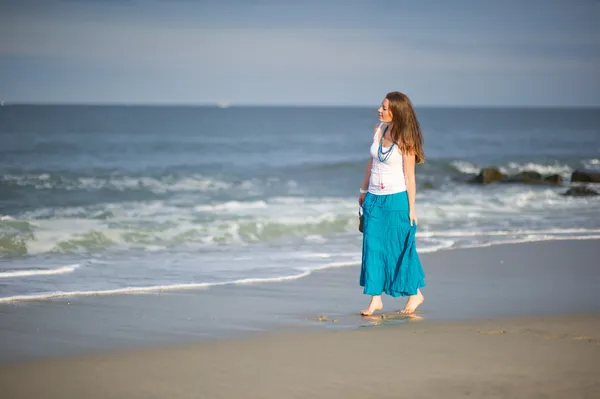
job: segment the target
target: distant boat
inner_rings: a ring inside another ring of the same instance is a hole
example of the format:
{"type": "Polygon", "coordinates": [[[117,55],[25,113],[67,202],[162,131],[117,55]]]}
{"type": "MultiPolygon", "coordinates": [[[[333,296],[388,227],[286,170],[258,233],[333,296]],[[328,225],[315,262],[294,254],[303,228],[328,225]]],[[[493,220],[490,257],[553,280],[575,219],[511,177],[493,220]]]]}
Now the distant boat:
{"type": "Polygon", "coordinates": [[[217,107],[220,108],[229,108],[230,106],[230,104],[226,102],[217,102],[217,107]]]}

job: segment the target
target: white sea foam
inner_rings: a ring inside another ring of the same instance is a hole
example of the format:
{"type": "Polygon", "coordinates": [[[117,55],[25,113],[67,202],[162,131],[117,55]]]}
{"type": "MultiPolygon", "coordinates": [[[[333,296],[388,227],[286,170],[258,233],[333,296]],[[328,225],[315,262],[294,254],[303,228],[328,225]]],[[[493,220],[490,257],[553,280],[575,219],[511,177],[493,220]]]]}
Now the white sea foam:
{"type": "MultiPolygon", "coordinates": [[[[34,230],[34,235],[25,239],[28,253],[96,251],[108,248],[156,251],[179,245],[193,246],[212,245],[243,245],[285,237],[300,237],[307,243],[322,243],[327,241],[330,233],[356,232],[355,199],[337,198],[290,198],[282,197],[267,201],[233,202],[190,208],[173,206],[164,201],[96,205],[92,207],[54,208],[40,209],[23,215],[19,220],[27,221],[34,230]],[[216,221],[205,222],[205,217],[214,217],[216,211],[220,216],[216,221]],[[107,214],[107,218],[94,218],[98,213],[107,214]]],[[[553,220],[573,208],[573,214],[594,206],[593,200],[572,200],[559,196],[555,188],[524,190],[520,187],[507,187],[497,194],[474,189],[436,193],[422,193],[420,215],[425,227],[444,233],[437,226],[450,230],[463,229],[471,225],[479,230],[497,224],[504,230],[508,222],[518,216],[520,223],[527,217],[551,226],[553,220]]]]}
{"type": "Polygon", "coordinates": [[[315,267],[310,268],[311,271],[324,270],[324,269],[337,268],[355,266],[362,264],[360,260],[352,260],[354,261],[339,262],[335,262],[329,263],[315,267]]]}
{"type": "Polygon", "coordinates": [[[591,159],[583,161],[582,160],[582,164],[586,170],[587,169],[596,171],[600,171],[600,159],[591,159]]]}
{"type": "Polygon", "coordinates": [[[585,234],[594,235],[600,233],[600,229],[541,229],[537,230],[527,229],[514,229],[516,230],[496,231],[445,231],[439,230],[435,231],[417,232],[416,237],[419,238],[426,238],[443,236],[444,237],[499,237],[519,235],[573,235],[575,236],[585,234]]]}
{"type": "Polygon", "coordinates": [[[194,208],[195,211],[202,212],[217,211],[234,212],[238,212],[244,210],[264,209],[268,207],[267,202],[260,200],[259,201],[245,202],[236,201],[232,201],[210,205],[199,205],[194,208]]]}
{"type": "MultiPolygon", "coordinates": [[[[505,165],[499,165],[497,166],[502,173],[507,174],[514,174],[525,171],[534,171],[543,175],[556,174],[567,176],[574,170],[568,165],[557,162],[551,164],[521,163],[511,162],[505,165]]],[[[462,173],[469,174],[478,174],[482,168],[490,165],[480,165],[465,161],[459,160],[450,162],[452,166],[462,173]]]]}
{"type": "Polygon", "coordinates": [[[417,253],[429,253],[436,252],[447,249],[452,248],[456,241],[444,239],[437,239],[435,244],[428,243],[426,246],[421,245],[417,246],[417,253]]]}
{"type": "MultiPolygon", "coordinates": [[[[0,303],[54,299],[83,296],[133,294],[144,294],[193,289],[203,289],[218,286],[259,283],[273,283],[303,278],[315,271],[333,268],[360,266],[360,253],[343,254],[351,259],[333,262],[311,264],[300,267],[290,268],[285,276],[259,277],[249,277],[226,281],[191,283],[157,284],[138,287],[134,286],[99,290],[87,290],[57,291],[23,295],[13,295],[8,297],[0,298],[0,303]]],[[[557,229],[548,229],[547,231],[525,230],[521,231],[522,235],[518,239],[514,239],[509,235],[504,236],[507,232],[492,232],[491,236],[498,236],[499,239],[484,242],[464,243],[460,248],[472,248],[540,241],[555,240],[575,240],[600,239],[600,229],[571,229],[559,230],[560,233],[568,232],[569,234],[585,232],[591,234],[562,236],[545,233],[556,233],[557,229]]],[[[419,247],[419,253],[433,252],[448,249],[459,249],[453,245],[451,240],[436,239],[437,245],[429,243],[424,247],[419,247]]],[[[325,259],[336,254],[314,253],[294,257],[298,259],[303,258],[310,262],[310,258],[317,259],[325,259]]],[[[446,236],[470,236],[478,232],[454,232],[457,234],[446,234],[446,236]]],[[[253,256],[245,260],[254,260],[253,256]]],[[[423,234],[428,237],[434,234],[423,234]]]]}
{"type": "Polygon", "coordinates": [[[193,175],[184,177],[166,176],[158,178],[152,177],[115,176],[105,177],[87,177],[69,178],[61,176],[54,176],[45,173],[37,175],[33,174],[25,175],[18,175],[4,174],[0,179],[19,186],[26,186],[41,189],[88,190],[111,189],[119,191],[145,189],[155,193],[163,193],[173,191],[214,191],[227,189],[232,187],[232,183],[201,175],[193,175]]]}
{"type": "Polygon", "coordinates": [[[301,258],[309,259],[314,258],[318,258],[322,259],[326,258],[330,258],[334,255],[327,253],[308,253],[310,254],[305,254],[301,255],[301,258]]]}
{"type": "Polygon", "coordinates": [[[545,217],[550,225],[553,218],[562,216],[557,212],[571,211],[574,218],[584,209],[595,209],[598,203],[596,198],[579,198],[575,199],[561,196],[565,188],[525,188],[521,186],[513,186],[499,187],[487,187],[484,191],[477,187],[469,187],[441,192],[424,191],[419,198],[419,213],[422,220],[432,222],[447,220],[480,220],[483,226],[493,226],[498,220],[510,218],[517,214],[521,220],[528,217],[545,217]]]}
{"type": "Polygon", "coordinates": [[[304,239],[306,242],[317,243],[323,244],[323,243],[327,242],[327,239],[321,235],[317,234],[311,234],[306,236],[305,235],[304,239]]]}
{"type": "Polygon", "coordinates": [[[306,271],[298,274],[278,277],[254,278],[248,278],[231,281],[211,283],[192,283],[148,286],[140,287],[127,287],[115,289],[82,291],[56,292],[51,292],[27,295],[19,295],[0,298],[0,303],[24,301],[55,299],[68,297],[85,296],[115,295],[120,294],[132,294],[147,293],[206,288],[216,286],[278,282],[298,279],[309,275],[311,271],[306,271]]]}
{"type": "Polygon", "coordinates": [[[481,168],[480,166],[469,162],[460,160],[456,160],[451,162],[451,165],[456,168],[456,169],[462,173],[469,174],[478,174],[481,168]]]}
{"type": "Polygon", "coordinates": [[[33,276],[50,275],[54,275],[70,273],[74,271],[81,265],[75,264],[73,265],[65,266],[53,269],[32,269],[22,270],[4,271],[0,272],[0,278],[7,278],[22,277],[33,276]]]}
{"type": "Polygon", "coordinates": [[[573,170],[570,166],[556,162],[550,165],[542,164],[531,163],[527,163],[521,164],[512,162],[505,166],[501,167],[500,170],[504,173],[510,174],[517,173],[525,171],[534,171],[539,173],[543,175],[553,174],[566,175],[570,174],[573,170]]]}
{"type": "Polygon", "coordinates": [[[533,235],[531,236],[523,237],[518,239],[510,240],[501,240],[463,245],[453,248],[456,249],[481,248],[500,245],[522,244],[534,242],[554,241],[589,240],[596,240],[600,239],[600,235],[567,236],[537,236],[533,235]]]}
{"type": "MultiPolygon", "coordinates": [[[[159,251],[180,246],[195,248],[205,246],[246,245],[289,237],[302,239],[304,243],[316,245],[330,242],[332,234],[357,233],[356,199],[336,197],[277,197],[258,201],[226,201],[209,205],[197,204],[182,205],[168,200],[98,204],[86,207],[42,208],[13,217],[9,222],[27,222],[28,232],[19,238],[29,254],[56,252],[97,252],[107,250],[128,250],[159,251]]],[[[503,187],[452,187],[443,191],[431,190],[422,192],[419,196],[418,212],[424,231],[439,231],[441,240],[444,236],[443,231],[483,231],[487,230],[510,231],[530,225],[540,230],[587,222],[599,204],[597,198],[570,198],[559,195],[565,188],[533,188],[514,185],[503,187]]]]}

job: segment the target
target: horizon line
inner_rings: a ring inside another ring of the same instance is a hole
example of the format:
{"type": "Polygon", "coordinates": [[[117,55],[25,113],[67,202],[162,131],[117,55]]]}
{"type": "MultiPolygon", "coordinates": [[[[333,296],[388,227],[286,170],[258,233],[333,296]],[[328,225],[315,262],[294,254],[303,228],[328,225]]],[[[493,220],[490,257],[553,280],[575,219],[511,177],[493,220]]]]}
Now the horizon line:
{"type": "MultiPolygon", "coordinates": [[[[248,103],[242,103],[234,104],[217,102],[203,103],[195,103],[185,102],[181,103],[173,102],[166,103],[150,102],[73,102],[45,101],[35,102],[19,101],[13,102],[4,100],[0,102],[0,107],[13,106],[74,106],[123,107],[173,107],[206,108],[218,108],[222,109],[237,108],[274,108],[278,107],[283,108],[371,108],[376,107],[380,104],[311,104],[277,103],[273,104],[267,103],[260,103],[256,104],[248,103]]],[[[457,104],[453,105],[447,104],[422,104],[414,103],[414,108],[467,108],[472,109],[476,108],[495,109],[593,109],[600,108],[600,104],[570,105],[526,105],[522,104],[512,105],[484,104],[457,104]]]]}

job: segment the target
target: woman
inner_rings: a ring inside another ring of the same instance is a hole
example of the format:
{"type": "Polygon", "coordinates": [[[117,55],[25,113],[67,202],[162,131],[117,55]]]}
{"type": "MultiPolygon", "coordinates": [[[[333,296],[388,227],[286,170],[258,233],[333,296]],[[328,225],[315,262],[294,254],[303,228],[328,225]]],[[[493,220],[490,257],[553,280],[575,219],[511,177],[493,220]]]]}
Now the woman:
{"type": "Polygon", "coordinates": [[[416,187],[415,178],[415,164],[424,162],[423,142],[419,124],[410,100],[407,96],[399,92],[392,92],[387,94],[378,111],[380,123],[375,128],[375,132],[370,150],[371,156],[360,192],[359,203],[363,210],[363,245],[360,285],[364,287],[364,294],[372,296],[369,306],[360,313],[365,316],[371,316],[375,311],[384,309],[381,296],[383,292],[393,297],[408,296],[405,308],[399,313],[410,314],[425,300],[419,289],[425,286],[423,269],[416,251],[415,236],[417,225],[415,206],[416,187]]]}

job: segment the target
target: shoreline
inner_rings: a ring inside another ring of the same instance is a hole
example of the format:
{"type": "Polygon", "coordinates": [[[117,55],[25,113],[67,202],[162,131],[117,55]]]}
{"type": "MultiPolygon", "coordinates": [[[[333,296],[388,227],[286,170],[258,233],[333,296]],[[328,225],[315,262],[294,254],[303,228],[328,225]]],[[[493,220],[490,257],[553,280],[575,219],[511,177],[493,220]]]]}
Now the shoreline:
{"type": "MultiPolygon", "coordinates": [[[[84,297],[95,297],[144,294],[149,295],[190,290],[201,290],[227,286],[241,286],[251,284],[270,284],[303,279],[313,274],[333,269],[354,267],[360,265],[359,261],[355,262],[347,262],[342,266],[335,266],[323,267],[301,272],[296,275],[292,275],[280,277],[248,278],[237,281],[210,283],[182,283],[178,284],[135,287],[136,286],[94,291],[58,292],[45,294],[19,295],[11,297],[0,298],[0,306],[28,302],[38,302],[71,299],[75,300],[84,297]]],[[[495,242],[470,246],[446,248],[419,253],[419,256],[427,256],[439,253],[487,248],[501,246],[522,245],[560,241],[600,241],[600,235],[596,236],[583,236],[548,238],[542,240],[495,242]]],[[[73,265],[59,268],[67,268],[73,265]]]]}
{"type": "MultiPolygon", "coordinates": [[[[167,291],[156,294],[92,296],[5,304],[0,305],[0,364],[61,358],[97,353],[234,339],[273,333],[361,330],[370,322],[357,314],[368,300],[358,285],[359,266],[318,270],[304,278],[276,283],[259,283],[213,287],[197,290],[167,291]],[[327,322],[318,321],[320,315],[327,317],[327,322]]],[[[600,271],[597,265],[599,240],[563,240],[493,246],[421,254],[426,274],[425,302],[417,312],[427,322],[463,321],[517,317],[600,313],[600,294],[594,285],[600,278],[600,271]],[[563,292],[572,292],[578,295],[564,297],[563,292]]],[[[405,324],[406,320],[394,316],[393,312],[403,307],[404,299],[395,300],[384,296],[384,325],[405,324]]]]}

